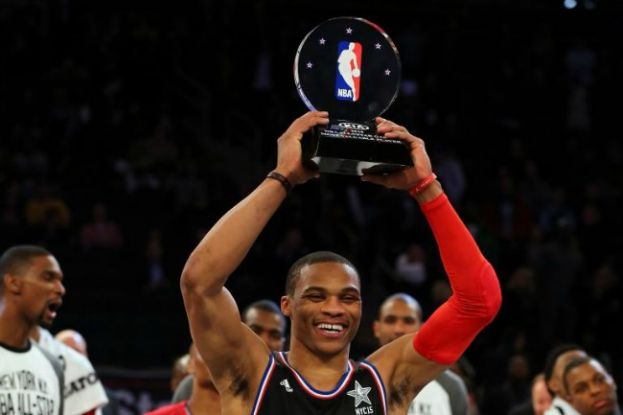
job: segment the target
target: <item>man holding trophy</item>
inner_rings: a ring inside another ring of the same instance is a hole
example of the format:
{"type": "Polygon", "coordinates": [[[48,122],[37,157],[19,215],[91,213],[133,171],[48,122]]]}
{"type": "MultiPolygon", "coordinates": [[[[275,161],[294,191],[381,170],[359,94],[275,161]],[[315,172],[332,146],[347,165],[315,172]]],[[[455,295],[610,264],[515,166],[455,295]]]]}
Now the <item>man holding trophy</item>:
{"type": "MultiPolygon", "coordinates": [[[[289,353],[271,353],[265,344],[241,320],[237,304],[225,285],[292,188],[319,176],[320,172],[305,159],[302,143],[305,134],[325,128],[331,124],[328,112],[310,111],[295,120],[277,141],[278,153],[276,167],[257,188],[225,214],[212,228],[189,256],[181,276],[181,288],[194,342],[209,368],[221,398],[221,409],[223,414],[404,414],[418,391],[460,357],[478,333],[494,318],[501,304],[501,293],[495,272],[452,207],[434,173],[422,140],[412,135],[403,127],[379,117],[373,119],[375,135],[404,147],[413,165],[380,174],[363,174],[362,180],[410,193],[419,205],[433,232],[454,293],[427,321],[416,334],[409,334],[392,341],[361,362],[349,360],[350,345],[358,330],[362,311],[361,287],[358,271],[350,261],[335,253],[323,251],[307,255],[295,262],[288,272],[285,293],[281,300],[282,313],[292,321],[289,353]]],[[[363,65],[360,75],[365,76],[363,65]]]]}

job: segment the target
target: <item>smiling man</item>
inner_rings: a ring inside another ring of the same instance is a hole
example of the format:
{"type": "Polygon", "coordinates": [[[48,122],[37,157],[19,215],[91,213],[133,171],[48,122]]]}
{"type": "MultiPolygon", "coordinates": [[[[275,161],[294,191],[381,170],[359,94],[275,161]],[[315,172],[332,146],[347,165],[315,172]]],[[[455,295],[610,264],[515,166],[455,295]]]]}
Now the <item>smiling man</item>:
{"type": "Polygon", "coordinates": [[[260,337],[242,322],[236,302],[224,284],[242,261],[291,188],[319,175],[303,166],[300,141],[304,133],[314,127],[328,124],[328,113],[314,111],[297,118],[278,140],[277,166],[254,191],[230,210],[215,224],[190,255],[182,272],[181,287],[193,339],[210,370],[221,398],[222,414],[323,414],[327,415],[404,414],[417,392],[459,358],[479,332],[494,318],[501,304],[500,288],[495,272],[452,207],[435,176],[422,140],[410,134],[405,128],[381,118],[376,119],[378,133],[389,139],[401,140],[409,148],[414,167],[383,176],[365,175],[362,180],[409,192],[420,207],[433,232],[454,293],[427,321],[416,334],[407,334],[388,343],[363,361],[355,363],[349,359],[350,344],[357,332],[361,319],[362,303],[359,273],[351,262],[335,253],[319,252],[308,255],[295,262],[288,273],[285,294],[281,300],[282,313],[292,321],[289,353],[272,353],[260,337]]]}
{"type": "Polygon", "coordinates": [[[63,274],[57,261],[46,249],[35,246],[16,246],[6,250],[0,258],[0,400],[4,413],[43,413],[53,415],[62,414],[63,404],[62,388],[63,384],[63,374],[58,361],[52,356],[35,345],[29,339],[30,331],[40,324],[51,324],[62,301],[65,290],[62,282],[63,274]]]}

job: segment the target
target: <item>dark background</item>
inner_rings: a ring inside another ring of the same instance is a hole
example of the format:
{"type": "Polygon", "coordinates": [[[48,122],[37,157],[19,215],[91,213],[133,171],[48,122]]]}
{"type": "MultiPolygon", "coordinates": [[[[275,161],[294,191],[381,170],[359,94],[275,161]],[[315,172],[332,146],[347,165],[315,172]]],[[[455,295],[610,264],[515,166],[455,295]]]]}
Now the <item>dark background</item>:
{"type": "MultiPolygon", "coordinates": [[[[525,396],[531,376],[542,370],[546,351],[560,342],[577,342],[606,362],[618,380],[623,373],[623,357],[617,329],[621,316],[623,154],[620,123],[623,64],[621,10],[618,1],[579,2],[574,9],[566,9],[561,1],[372,1],[146,2],[2,1],[0,10],[0,250],[19,243],[45,244],[58,258],[66,276],[67,297],[53,331],[72,326],[86,336],[94,365],[136,369],[169,367],[174,357],[186,352],[190,339],[178,284],[183,263],[198,240],[223,213],[258,184],[274,164],[276,138],[305,109],[295,90],[292,72],[295,49],[308,31],[329,17],[350,15],[367,18],[385,29],[399,48],[404,71],[401,93],[385,115],[424,138],[447,192],[498,272],[505,294],[502,312],[465,353],[474,370],[472,384],[483,413],[498,413],[525,396]],[[95,224],[92,211],[96,203],[105,208],[107,219],[95,224]]],[[[288,265],[302,253],[328,248],[353,259],[363,278],[365,309],[360,335],[353,346],[353,357],[365,355],[376,346],[369,329],[382,298],[397,290],[409,290],[421,301],[427,315],[444,297],[444,275],[429,231],[414,202],[404,194],[359,183],[356,178],[328,175],[293,191],[228,285],[242,306],[264,296],[278,301],[288,265]],[[426,283],[412,288],[397,279],[395,260],[414,243],[425,252],[426,283]]]]}

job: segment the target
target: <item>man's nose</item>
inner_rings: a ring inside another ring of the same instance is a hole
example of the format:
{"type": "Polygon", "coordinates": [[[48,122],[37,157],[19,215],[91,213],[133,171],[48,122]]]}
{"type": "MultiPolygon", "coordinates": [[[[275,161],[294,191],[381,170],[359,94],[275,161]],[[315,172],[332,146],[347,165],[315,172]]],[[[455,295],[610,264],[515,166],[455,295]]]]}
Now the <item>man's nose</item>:
{"type": "Polygon", "coordinates": [[[66,292],[66,290],[62,282],[59,280],[57,283],[56,287],[56,291],[61,295],[59,296],[64,296],[66,292]]]}
{"type": "Polygon", "coordinates": [[[398,337],[399,337],[407,333],[407,327],[403,322],[399,321],[394,326],[394,334],[398,337]]]}
{"type": "Polygon", "coordinates": [[[337,297],[330,296],[323,304],[321,308],[321,311],[332,316],[340,315],[344,313],[344,309],[342,304],[337,297]]]}
{"type": "Polygon", "coordinates": [[[270,337],[266,331],[262,331],[259,335],[261,339],[265,344],[269,345],[270,343],[270,337]]]}
{"type": "Polygon", "coordinates": [[[599,395],[605,389],[605,385],[603,384],[597,384],[593,382],[592,381],[589,385],[589,392],[593,395],[599,395]]]}

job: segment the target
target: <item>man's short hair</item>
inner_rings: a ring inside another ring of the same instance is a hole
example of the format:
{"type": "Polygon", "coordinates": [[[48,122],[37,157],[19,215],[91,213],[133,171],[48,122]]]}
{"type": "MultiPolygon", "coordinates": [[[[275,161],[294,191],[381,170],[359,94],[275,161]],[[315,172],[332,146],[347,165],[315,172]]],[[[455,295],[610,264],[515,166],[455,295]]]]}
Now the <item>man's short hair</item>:
{"type": "Polygon", "coordinates": [[[286,295],[293,295],[297,283],[300,276],[300,271],[304,266],[324,262],[333,262],[343,264],[350,267],[358,273],[356,267],[346,258],[336,253],[329,251],[318,251],[306,255],[296,261],[290,268],[288,272],[285,287],[285,291],[286,295]]]}
{"type": "Polygon", "coordinates": [[[262,299],[249,304],[243,311],[242,316],[242,320],[246,322],[246,317],[249,311],[253,309],[257,309],[272,313],[277,314],[285,324],[285,319],[282,313],[280,308],[274,301],[267,299],[262,299]]]}
{"type": "Polygon", "coordinates": [[[556,361],[560,355],[570,351],[579,350],[579,351],[584,350],[579,345],[575,344],[566,343],[557,346],[550,351],[547,356],[545,360],[544,373],[546,383],[548,383],[552,377],[556,361]]]}
{"type": "Polygon", "coordinates": [[[23,270],[24,266],[29,264],[32,258],[42,256],[52,255],[48,250],[42,247],[33,245],[18,245],[10,248],[5,251],[0,258],[0,296],[3,295],[4,283],[4,276],[7,274],[20,274],[23,270]]]}
{"type": "Polygon", "coordinates": [[[569,393],[569,386],[567,378],[568,373],[575,368],[590,362],[594,360],[597,360],[590,356],[579,356],[581,357],[576,357],[570,360],[565,367],[563,371],[563,385],[566,392],[569,393]]]}
{"type": "Polygon", "coordinates": [[[377,320],[380,320],[381,316],[381,311],[385,305],[390,302],[399,300],[410,306],[414,308],[417,315],[421,322],[423,318],[423,314],[421,306],[415,298],[409,294],[402,292],[397,293],[393,294],[386,298],[379,307],[377,315],[377,320]]]}

